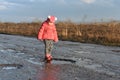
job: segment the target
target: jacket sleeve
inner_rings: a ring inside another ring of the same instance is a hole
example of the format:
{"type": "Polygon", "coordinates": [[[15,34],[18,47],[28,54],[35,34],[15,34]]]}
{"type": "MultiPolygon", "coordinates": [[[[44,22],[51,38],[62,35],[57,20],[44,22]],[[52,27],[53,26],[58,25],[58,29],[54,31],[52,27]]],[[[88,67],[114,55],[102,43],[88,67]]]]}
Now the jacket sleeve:
{"type": "Polygon", "coordinates": [[[44,25],[43,23],[39,30],[38,35],[38,39],[41,40],[42,40],[42,38],[44,30],[44,25]]]}
{"type": "Polygon", "coordinates": [[[55,27],[54,32],[54,41],[57,42],[58,42],[58,35],[55,27]]]}

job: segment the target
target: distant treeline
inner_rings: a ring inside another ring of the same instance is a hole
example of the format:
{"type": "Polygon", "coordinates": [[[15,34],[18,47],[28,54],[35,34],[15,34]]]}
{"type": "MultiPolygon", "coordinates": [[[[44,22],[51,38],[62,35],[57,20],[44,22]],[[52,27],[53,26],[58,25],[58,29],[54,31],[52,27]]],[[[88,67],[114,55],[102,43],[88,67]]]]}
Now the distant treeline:
{"type": "MultiPolygon", "coordinates": [[[[108,22],[104,23],[106,22],[98,23],[83,23],[85,24],[79,23],[81,24],[74,23],[70,21],[66,21],[62,22],[58,22],[56,23],[56,27],[58,32],[59,38],[60,40],[64,40],[80,42],[89,43],[101,44],[105,45],[120,46],[120,22],[108,22]]],[[[3,34],[9,34],[18,35],[29,36],[36,37],[37,39],[37,34],[40,27],[41,26],[41,22],[22,23],[5,23],[1,22],[0,25],[0,33],[3,34]]]]}

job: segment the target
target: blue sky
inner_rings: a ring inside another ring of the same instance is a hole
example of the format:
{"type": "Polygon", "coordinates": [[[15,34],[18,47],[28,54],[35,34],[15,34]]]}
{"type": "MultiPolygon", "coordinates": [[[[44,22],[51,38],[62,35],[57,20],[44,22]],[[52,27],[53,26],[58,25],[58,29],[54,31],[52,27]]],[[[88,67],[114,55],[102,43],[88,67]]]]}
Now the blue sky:
{"type": "Polygon", "coordinates": [[[0,21],[5,22],[26,22],[30,21],[45,20],[48,15],[53,15],[57,16],[58,20],[59,21],[70,20],[74,22],[88,22],[88,21],[92,22],[99,21],[104,20],[102,21],[116,20],[120,20],[120,0],[0,0],[0,21]]]}

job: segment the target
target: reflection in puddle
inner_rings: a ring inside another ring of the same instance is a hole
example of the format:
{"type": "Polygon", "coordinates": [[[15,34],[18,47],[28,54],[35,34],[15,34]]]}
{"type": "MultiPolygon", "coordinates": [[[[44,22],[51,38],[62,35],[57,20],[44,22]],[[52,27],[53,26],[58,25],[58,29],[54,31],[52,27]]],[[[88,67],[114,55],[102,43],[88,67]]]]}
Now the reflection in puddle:
{"type": "Polygon", "coordinates": [[[37,76],[37,80],[60,80],[61,76],[60,78],[61,73],[60,75],[61,71],[61,65],[67,65],[71,64],[76,63],[76,61],[72,59],[58,58],[53,58],[52,62],[51,63],[47,63],[43,64],[43,67],[41,71],[41,68],[38,72],[37,76]]]}
{"type": "Polygon", "coordinates": [[[37,75],[37,80],[59,80],[59,71],[60,67],[59,69],[60,66],[58,65],[47,63],[43,66],[43,69],[41,71],[40,69],[37,75]]]}

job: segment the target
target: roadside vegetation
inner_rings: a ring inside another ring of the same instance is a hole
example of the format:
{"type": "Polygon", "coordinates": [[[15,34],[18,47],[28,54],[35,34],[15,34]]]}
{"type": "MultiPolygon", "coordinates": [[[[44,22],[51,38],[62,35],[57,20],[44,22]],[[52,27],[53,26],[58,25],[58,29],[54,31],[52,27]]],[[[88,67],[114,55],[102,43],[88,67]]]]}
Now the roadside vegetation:
{"type": "MultiPolygon", "coordinates": [[[[116,46],[120,46],[120,22],[115,21],[113,22],[105,22],[89,23],[82,23],[78,24],[70,21],[63,21],[65,22],[60,21],[62,22],[57,22],[56,24],[59,37],[60,40],[64,40],[80,42],[87,43],[92,43],[106,45],[116,46]]],[[[18,23],[4,22],[6,23],[0,22],[0,33],[3,34],[7,34],[18,35],[27,36],[36,37],[37,39],[37,34],[41,24],[41,22],[23,23],[25,22],[18,23]]]]}

